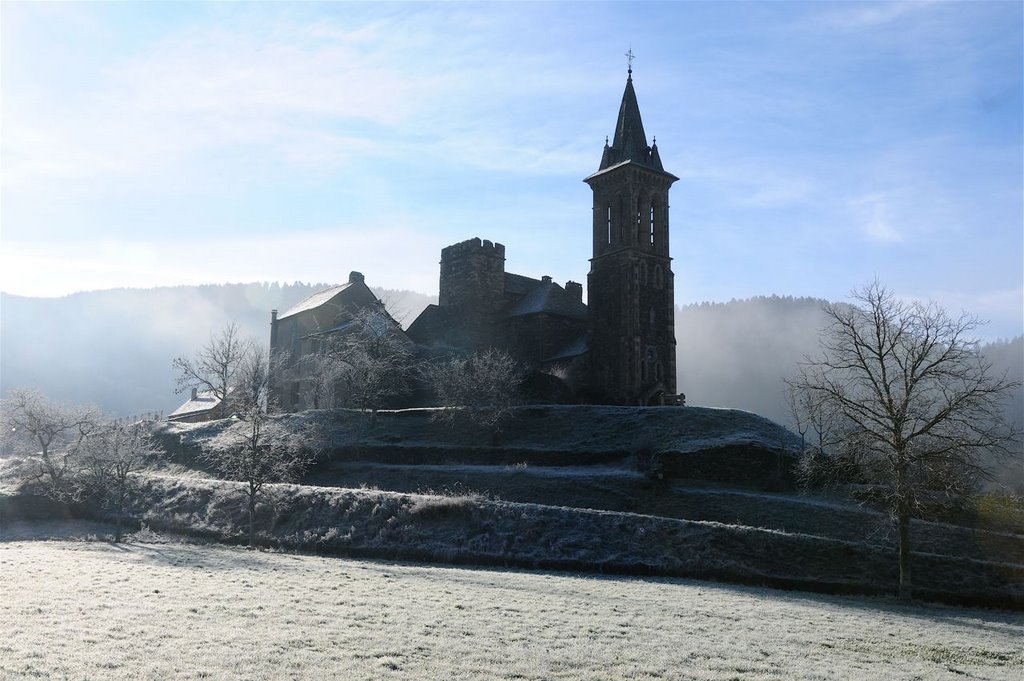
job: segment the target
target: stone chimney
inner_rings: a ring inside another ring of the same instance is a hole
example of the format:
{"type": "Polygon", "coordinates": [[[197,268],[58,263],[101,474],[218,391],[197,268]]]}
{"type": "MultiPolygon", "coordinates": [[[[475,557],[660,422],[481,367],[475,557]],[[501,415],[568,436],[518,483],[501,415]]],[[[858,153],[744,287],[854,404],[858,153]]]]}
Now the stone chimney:
{"type": "Polygon", "coordinates": [[[549,284],[552,282],[552,277],[547,275],[545,275],[541,277],[542,283],[549,284]]]}
{"type": "Polygon", "coordinates": [[[572,297],[582,302],[583,289],[582,284],[569,280],[566,283],[564,288],[572,297]]]}
{"type": "Polygon", "coordinates": [[[360,283],[364,283],[364,276],[361,272],[351,271],[349,276],[349,284],[360,283]]]}
{"type": "Polygon", "coordinates": [[[191,400],[196,400],[198,395],[197,392],[197,388],[193,387],[191,390],[191,400]]]}

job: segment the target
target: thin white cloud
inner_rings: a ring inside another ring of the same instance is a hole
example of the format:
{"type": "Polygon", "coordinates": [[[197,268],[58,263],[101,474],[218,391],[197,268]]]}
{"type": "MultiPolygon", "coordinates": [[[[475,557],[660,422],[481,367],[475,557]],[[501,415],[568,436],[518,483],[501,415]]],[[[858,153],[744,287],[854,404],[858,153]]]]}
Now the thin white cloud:
{"type": "Polygon", "coordinates": [[[430,292],[437,288],[436,257],[424,257],[424,253],[439,253],[444,239],[431,232],[388,224],[255,237],[248,239],[213,237],[201,241],[180,239],[131,240],[91,240],[38,243],[6,242],[0,254],[0,290],[17,295],[58,296],[78,291],[125,287],[147,287],[184,284],[261,281],[345,281],[350,270],[362,271],[371,285],[430,292]]]}
{"type": "Polygon", "coordinates": [[[864,235],[871,241],[885,243],[895,243],[903,241],[904,236],[895,226],[892,221],[890,205],[892,195],[882,192],[877,192],[855,198],[852,202],[852,206],[857,214],[864,235]]]}
{"type": "Polygon", "coordinates": [[[815,25],[842,30],[861,30],[875,28],[894,22],[935,5],[928,0],[901,0],[884,2],[846,2],[834,4],[812,20],[815,25]]]}
{"type": "MultiPolygon", "coordinates": [[[[117,180],[149,178],[148,191],[175,191],[189,178],[199,187],[212,181],[194,170],[206,156],[255,155],[269,162],[328,168],[402,152],[423,153],[481,168],[545,174],[580,167],[581,154],[556,144],[539,119],[536,139],[517,139],[495,122],[510,91],[518,97],[570,95],[584,79],[565,78],[566,74],[480,63],[480,54],[468,48],[481,38],[440,22],[456,21],[479,22],[472,14],[424,12],[408,17],[392,17],[343,28],[323,19],[308,24],[281,17],[267,25],[232,28],[192,26],[168,34],[129,59],[101,64],[89,91],[71,99],[39,82],[31,96],[8,97],[3,135],[4,187],[19,191],[74,181],[104,192],[116,188],[117,180]],[[437,51],[440,29],[446,37],[457,36],[437,51]]],[[[236,181],[252,170],[242,163],[236,181]]]]}
{"type": "Polygon", "coordinates": [[[17,98],[6,107],[3,141],[5,160],[4,185],[18,190],[38,181],[50,182],[74,179],[99,184],[118,178],[181,173],[202,154],[246,146],[285,162],[337,164],[379,147],[370,135],[336,133],[337,125],[395,126],[413,117],[436,84],[382,63],[358,45],[334,41],[303,41],[307,36],[297,31],[266,42],[240,31],[208,30],[171,35],[131,61],[110,65],[92,93],[83,97],[72,111],[52,105],[53,92],[30,98],[17,98]]]}
{"type": "Polygon", "coordinates": [[[819,182],[798,168],[792,169],[781,169],[771,164],[772,158],[763,162],[749,159],[733,161],[720,158],[690,157],[686,158],[665,158],[666,165],[678,176],[688,181],[701,181],[712,185],[729,196],[729,201],[735,204],[750,207],[766,207],[791,206],[807,203],[820,189],[819,182]]]}
{"type": "Polygon", "coordinates": [[[987,342],[1024,334],[1024,286],[1020,287],[973,290],[953,290],[946,288],[937,288],[915,297],[919,300],[928,300],[937,302],[953,317],[963,312],[973,315],[983,323],[976,332],[980,339],[987,342]]]}

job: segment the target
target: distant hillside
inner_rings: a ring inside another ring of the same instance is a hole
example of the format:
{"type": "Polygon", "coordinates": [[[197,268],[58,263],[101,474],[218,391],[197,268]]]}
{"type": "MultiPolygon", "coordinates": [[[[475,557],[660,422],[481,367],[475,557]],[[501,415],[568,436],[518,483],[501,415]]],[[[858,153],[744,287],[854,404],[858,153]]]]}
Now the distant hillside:
{"type": "Polygon", "coordinates": [[[676,323],[678,387],[686,394],[689,405],[724,406],[749,410],[783,423],[789,421],[783,398],[784,378],[792,375],[798,362],[817,350],[820,330],[828,324],[822,308],[829,302],[821,299],[770,296],[719,303],[704,303],[677,308],[676,323]]]}

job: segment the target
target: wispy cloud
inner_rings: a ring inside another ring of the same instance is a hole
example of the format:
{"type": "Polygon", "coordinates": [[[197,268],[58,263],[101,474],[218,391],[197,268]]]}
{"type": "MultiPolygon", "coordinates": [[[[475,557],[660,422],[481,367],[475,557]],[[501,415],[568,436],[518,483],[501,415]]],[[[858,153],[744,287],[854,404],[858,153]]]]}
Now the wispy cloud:
{"type": "Polygon", "coordinates": [[[904,0],[899,2],[846,2],[833,5],[813,18],[813,23],[820,26],[848,30],[862,30],[887,25],[914,14],[926,10],[936,4],[929,0],[904,0]]]}
{"type": "Polygon", "coordinates": [[[983,289],[970,291],[966,290],[952,290],[943,286],[922,292],[916,299],[937,301],[953,316],[963,312],[976,316],[983,324],[977,331],[977,335],[985,342],[1024,334],[1024,286],[1013,288],[983,289]]]}
{"type": "Polygon", "coordinates": [[[195,241],[168,238],[139,240],[74,240],[40,243],[5,243],[0,255],[0,290],[15,294],[53,296],[64,295],[78,290],[126,287],[148,287],[189,283],[271,281],[345,281],[350,270],[362,270],[372,285],[429,292],[437,289],[436,257],[424,257],[424,253],[439,253],[443,239],[410,225],[374,224],[358,229],[343,228],[269,236],[254,236],[241,243],[234,237],[213,236],[203,240],[200,248],[195,241]]]}
{"type": "MultiPolygon", "coordinates": [[[[579,179],[595,169],[623,90],[625,45],[608,47],[640,19],[633,5],[616,3],[20,4],[3,7],[3,286],[22,291],[233,279],[338,279],[350,269],[386,270],[387,285],[434,290],[438,248],[474,235],[506,242],[512,271],[584,278],[589,246],[589,196],[579,179]],[[253,255],[220,265],[209,253],[235,253],[242,245],[253,255]]],[[[712,299],[775,291],[819,295],[845,290],[877,273],[896,284],[933,282],[967,291],[1012,289],[1021,278],[1021,7],[1014,3],[817,3],[651,3],[642,11],[646,42],[634,75],[648,135],[657,134],[666,169],[683,178],[673,186],[673,252],[684,287],[712,299]]]]}
{"type": "Polygon", "coordinates": [[[904,236],[892,222],[890,203],[892,199],[891,195],[881,192],[855,198],[852,202],[852,207],[858,215],[860,225],[863,233],[869,240],[884,243],[896,243],[904,240],[904,236]]]}
{"type": "Polygon", "coordinates": [[[563,76],[520,68],[496,69],[493,60],[485,66],[469,48],[477,39],[449,22],[478,23],[472,14],[421,12],[342,27],[327,19],[310,22],[278,17],[256,28],[194,27],[173,31],[128,59],[99,66],[92,89],[75,102],[73,113],[55,102],[58,93],[42,89],[5,107],[3,144],[5,161],[4,185],[14,189],[70,180],[102,185],[125,177],[152,176],[176,186],[194,163],[211,154],[256,153],[272,162],[330,168],[360,160],[386,157],[397,152],[426,154],[480,168],[535,173],[578,168],[582,157],[544,129],[544,119],[534,120],[530,135],[517,135],[507,127],[493,125],[510,91],[523,103],[532,95],[569,97],[574,86],[563,76]]]}

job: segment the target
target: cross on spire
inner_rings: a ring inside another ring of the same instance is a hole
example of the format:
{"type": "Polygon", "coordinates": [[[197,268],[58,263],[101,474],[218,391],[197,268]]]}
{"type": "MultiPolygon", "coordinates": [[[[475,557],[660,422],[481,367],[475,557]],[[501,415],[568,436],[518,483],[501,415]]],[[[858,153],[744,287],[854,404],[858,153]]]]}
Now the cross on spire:
{"type": "Polygon", "coordinates": [[[631,77],[632,69],[632,65],[634,58],[635,60],[635,55],[633,54],[630,46],[629,50],[624,55],[627,59],[628,73],[631,77]]]}

